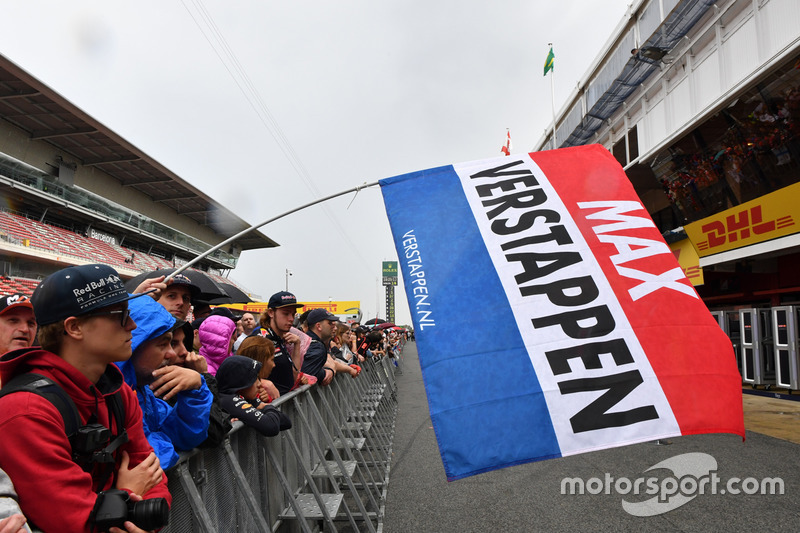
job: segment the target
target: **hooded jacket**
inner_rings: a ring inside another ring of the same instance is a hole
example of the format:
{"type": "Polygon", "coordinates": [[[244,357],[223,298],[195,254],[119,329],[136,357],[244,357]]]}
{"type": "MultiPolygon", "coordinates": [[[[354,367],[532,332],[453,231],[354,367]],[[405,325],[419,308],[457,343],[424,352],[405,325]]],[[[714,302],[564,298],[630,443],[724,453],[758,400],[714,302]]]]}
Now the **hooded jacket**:
{"type": "Polygon", "coordinates": [[[209,373],[215,376],[221,362],[231,355],[230,348],[230,340],[236,327],[235,323],[227,317],[212,314],[203,320],[199,328],[199,338],[201,345],[199,353],[207,360],[209,373]]]}
{"type": "MultiPolygon", "coordinates": [[[[0,466],[14,482],[22,511],[29,520],[44,531],[94,531],[88,519],[97,499],[97,491],[114,487],[116,475],[109,477],[104,486],[100,488],[101,470],[99,466],[87,473],[73,461],[61,414],[50,401],[34,393],[16,392],[0,399],[0,466]]],[[[5,384],[18,374],[30,371],[46,376],[58,383],[73,400],[79,412],[83,424],[94,414],[98,422],[116,433],[116,426],[109,426],[109,409],[106,403],[108,397],[120,390],[125,416],[124,426],[130,440],[116,452],[115,473],[119,468],[123,450],[130,455],[130,467],[140,464],[153,450],[144,435],[141,410],[137,406],[136,394],[124,383],[120,371],[113,365],[109,365],[97,384],[92,383],[77,369],[53,353],[37,348],[27,348],[9,352],[0,357],[0,378],[5,384]]],[[[165,475],[159,484],[145,494],[145,498],[164,497],[171,501],[165,475]]]]}
{"type": "Polygon", "coordinates": [[[126,383],[135,390],[143,416],[144,432],[159,458],[162,468],[166,470],[175,464],[179,458],[176,450],[189,450],[198,446],[206,439],[208,432],[209,418],[213,396],[202,376],[200,389],[180,391],[176,396],[177,400],[174,407],[165,401],[156,397],[148,385],[139,386],[133,362],[137,356],[137,350],[146,342],[167,333],[175,325],[175,319],[165,308],[148,296],[129,301],[129,309],[137,327],[132,333],[132,344],[133,356],[127,361],[117,364],[121,370],[126,383]]]}

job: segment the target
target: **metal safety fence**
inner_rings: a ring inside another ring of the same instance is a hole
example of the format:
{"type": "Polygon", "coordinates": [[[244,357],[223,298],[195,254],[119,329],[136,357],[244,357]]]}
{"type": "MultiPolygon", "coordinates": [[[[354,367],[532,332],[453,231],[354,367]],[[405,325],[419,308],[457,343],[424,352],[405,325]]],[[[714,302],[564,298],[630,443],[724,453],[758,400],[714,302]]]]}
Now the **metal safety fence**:
{"type": "Polygon", "coordinates": [[[220,447],[193,450],[182,454],[180,462],[168,471],[169,487],[173,499],[169,524],[163,532],[313,532],[318,531],[381,532],[389,475],[397,404],[395,376],[402,358],[398,357],[364,361],[360,376],[337,375],[329,386],[304,386],[281,397],[272,404],[292,419],[293,427],[269,439],[238,421],[220,447]]]}

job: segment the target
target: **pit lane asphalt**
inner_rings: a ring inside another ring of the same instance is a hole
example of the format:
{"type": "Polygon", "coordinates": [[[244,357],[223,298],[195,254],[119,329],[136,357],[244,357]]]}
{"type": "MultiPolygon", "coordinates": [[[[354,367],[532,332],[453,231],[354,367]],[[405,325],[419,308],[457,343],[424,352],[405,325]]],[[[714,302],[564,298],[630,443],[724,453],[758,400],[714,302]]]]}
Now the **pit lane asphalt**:
{"type": "Polygon", "coordinates": [[[689,436],[670,439],[671,445],[646,443],[522,465],[491,472],[447,483],[432,427],[415,344],[410,341],[403,350],[402,374],[397,375],[399,407],[396,421],[392,463],[383,526],[385,533],[420,533],[608,531],[623,532],[655,531],[720,532],[794,530],[800,522],[800,445],[750,431],[745,442],[737,435],[721,434],[689,436]],[[595,478],[603,480],[608,473],[614,480],[658,476],[660,484],[671,473],[662,469],[645,472],[658,462],[690,452],[701,452],[713,456],[718,465],[716,474],[721,481],[716,494],[697,495],[679,507],[654,516],[639,517],[626,513],[621,500],[636,502],[651,498],[647,495],[618,494],[611,486],[610,493],[574,495],[561,493],[562,479],[578,477],[586,481],[595,478]],[[782,478],[785,494],[768,495],[719,493],[733,477],[742,479],[782,478]]]}

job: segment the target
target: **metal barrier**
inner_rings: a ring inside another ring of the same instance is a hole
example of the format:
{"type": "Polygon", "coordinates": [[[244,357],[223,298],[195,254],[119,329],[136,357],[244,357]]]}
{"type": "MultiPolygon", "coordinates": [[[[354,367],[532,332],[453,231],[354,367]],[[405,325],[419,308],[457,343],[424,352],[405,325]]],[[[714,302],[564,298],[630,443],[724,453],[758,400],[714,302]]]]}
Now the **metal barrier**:
{"type": "Polygon", "coordinates": [[[772,332],[772,314],[769,308],[748,308],[739,310],[741,334],[742,358],[742,381],[753,386],[764,385],[770,386],[775,383],[775,365],[772,332]]]}
{"type": "Polygon", "coordinates": [[[328,387],[305,386],[279,398],[273,404],[292,419],[293,428],[269,439],[238,422],[220,447],[194,450],[181,454],[180,462],[167,472],[173,500],[169,525],[162,532],[287,532],[340,531],[381,532],[391,459],[391,452],[397,403],[394,376],[397,367],[391,358],[365,362],[358,378],[338,375],[328,387]]]}
{"type": "Polygon", "coordinates": [[[740,319],[738,310],[719,310],[710,312],[726,335],[731,341],[737,365],[740,375],[743,375],[742,364],[742,355],[740,319]]]}
{"type": "Polygon", "coordinates": [[[800,390],[800,353],[798,349],[799,326],[798,315],[800,307],[792,305],[772,307],[773,340],[775,357],[775,371],[776,385],[791,390],[800,390]]]}

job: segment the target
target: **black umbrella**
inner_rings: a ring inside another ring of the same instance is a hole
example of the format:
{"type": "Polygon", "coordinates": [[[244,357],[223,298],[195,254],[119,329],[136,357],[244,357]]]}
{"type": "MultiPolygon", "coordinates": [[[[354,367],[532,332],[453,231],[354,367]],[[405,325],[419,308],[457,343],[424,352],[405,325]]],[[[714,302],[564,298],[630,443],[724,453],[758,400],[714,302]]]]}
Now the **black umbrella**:
{"type": "Polygon", "coordinates": [[[218,298],[208,301],[209,304],[216,305],[234,303],[249,303],[253,301],[247,294],[233,284],[222,282],[218,282],[218,285],[227,293],[227,297],[218,298]]]}
{"type": "MultiPolygon", "coordinates": [[[[180,273],[188,278],[194,285],[200,289],[200,294],[195,298],[196,300],[207,301],[220,298],[228,297],[226,291],[216,282],[202,271],[188,269],[180,273]]],[[[163,268],[154,271],[144,272],[125,282],[126,290],[131,292],[137,288],[144,280],[161,276],[167,276],[174,272],[177,268],[163,268]]]]}
{"type": "Polygon", "coordinates": [[[379,318],[375,318],[373,319],[368,320],[363,324],[368,325],[373,325],[380,324],[386,322],[385,320],[379,318]]]}

